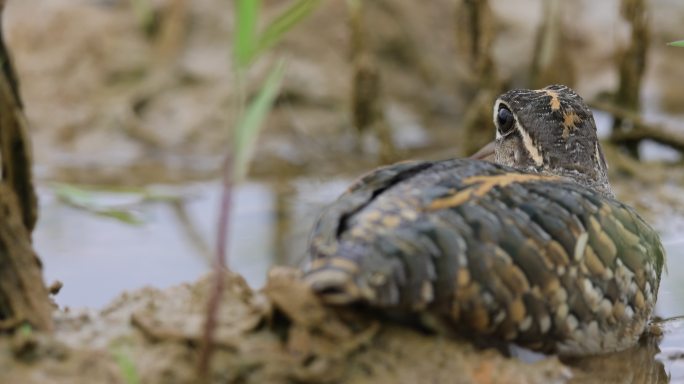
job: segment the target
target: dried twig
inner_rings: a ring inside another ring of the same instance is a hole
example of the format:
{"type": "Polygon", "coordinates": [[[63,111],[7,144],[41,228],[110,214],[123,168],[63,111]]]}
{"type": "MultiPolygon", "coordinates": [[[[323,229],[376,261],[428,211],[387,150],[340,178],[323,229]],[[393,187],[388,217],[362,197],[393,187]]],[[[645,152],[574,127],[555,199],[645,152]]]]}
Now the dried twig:
{"type": "Polygon", "coordinates": [[[568,3],[557,0],[548,0],[542,2],[543,12],[542,22],[537,32],[531,70],[531,85],[536,88],[540,88],[549,84],[561,83],[572,87],[576,79],[576,73],[566,26],[563,19],[563,15],[567,10],[568,3]]]}
{"type": "Polygon", "coordinates": [[[651,140],[671,147],[681,152],[684,152],[684,136],[673,132],[666,131],[661,126],[641,125],[635,125],[636,128],[629,131],[616,132],[611,135],[610,140],[618,144],[639,142],[642,140],[651,140]]]}
{"type": "Polygon", "coordinates": [[[396,150],[391,135],[390,128],[383,113],[382,80],[378,65],[377,59],[364,42],[366,38],[366,29],[364,25],[364,15],[366,4],[362,1],[357,0],[348,2],[350,37],[350,54],[353,74],[352,78],[351,111],[353,123],[361,140],[365,132],[372,132],[378,140],[380,145],[380,161],[385,162],[391,162],[396,156],[396,150]]]}
{"type": "Polygon", "coordinates": [[[633,127],[629,130],[613,131],[610,137],[611,141],[619,144],[630,143],[637,143],[642,140],[648,139],[671,147],[679,151],[684,152],[684,135],[659,125],[646,122],[639,114],[614,104],[605,102],[593,102],[590,107],[600,110],[605,111],[621,121],[630,121],[633,127]]]}
{"type": "Polygon", "coordinates": [[[494,33],[495,31],[492,11],[487,0],[460,0],[455,10],[455,23],[456,39],[459,49],[459,54],[467,60],[469,68],[472,73],[472,78],[478,82],[478,87],[485,86],[487,81],[494,80],[491,75],[495,73],[494,63],[491,53],[491,49],[494,39],[494,33]]]}
{"type": "Polygon", "coordinates": [[[471,80],[467,85],[466,97],[470,100],[462,121],[461,154],[470,154],[477,151],[492,140],[493,130],[488,129],[492,123],[492,114],[491,107],[496,97],[502,90],[502,82],[492,55],[492,48],[495,32],[493,13],[488,1],[461,0],[456,8],[456,36],[459,43],[460,55],[467,60],[471,80]]]}
{"type": "Polygon", "coordinates": [[[189,16],[189,5],[187,0],[172,0],[169,5],[168,10],[162,23],[156,48],[158,53],[156,57],[163,61],[173,61],[173,58],[179,53],[187,33],[187,24],[189,16]]]}
{"type": "MultiPolygon", "coordinates": [[[[629,46],[619,56],[619,68],[620,84],[615,97],[615,102],[620,106],[635,111],[639,111],[639,97],[647,60],[647,55],[650,33],[647,16],[647,5],[645,0],[622,0],[621,8],[622,16],[631,25],[631,40],[629,46]]],[[[638,139],[623,142],[624,146],[634,158],[638,158],[638,139]]],[[[614,132],[626,133],[629,129],[625,126],[622,118],[616,115],[613,125],[614,132]]]]}

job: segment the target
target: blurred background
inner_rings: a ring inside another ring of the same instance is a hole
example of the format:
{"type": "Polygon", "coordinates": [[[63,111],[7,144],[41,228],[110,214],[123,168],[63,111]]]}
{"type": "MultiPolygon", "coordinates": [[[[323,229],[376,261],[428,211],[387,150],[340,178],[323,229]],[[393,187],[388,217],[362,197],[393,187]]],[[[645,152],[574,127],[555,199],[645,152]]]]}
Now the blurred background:
{"type": "MultiPolygon", "coordinates": [[[[433,0],[317,1],[316,8],[246,70],[243,85],[237,85],[231,55],[235,16],[231,0],[26,0],[8,2],[4,23],[7,42],[13,54],[30,125],[41,209],[34,242],[45,265],[46,280],[61,280],[66,284],[56,299],[60,305],[102,307],[121,292],[148,285],[163,287],[196,279],[209,270],[218,214],[219,178],[240,88],[250,100],[277,59],[286,60],[282,86],[254,149],[250,178],[235,189],[229,265],[257,288],[264,282],[267,269],[274,264],[298,265],[304,258],[308,231],[323,206],[333,200],[356,176],[376,166],[410,158],[432,159],[470,155],[494,137],[491,108],[496,97],[505,89],[563,83],[576,89],[594,109],[618,197],[636,208],[661,231],[669,256],[669,273],[661,289],[658,314],[666,317],[684,314],[684,238],[684,170],[681,153],[684,148],[684,49],[665,44],[684,38],[684,3],[676,0],[524,1],[433,0]]],[[[262,2],[260,27],[283,12],[294,1],[270,0],[262,2]]]]}

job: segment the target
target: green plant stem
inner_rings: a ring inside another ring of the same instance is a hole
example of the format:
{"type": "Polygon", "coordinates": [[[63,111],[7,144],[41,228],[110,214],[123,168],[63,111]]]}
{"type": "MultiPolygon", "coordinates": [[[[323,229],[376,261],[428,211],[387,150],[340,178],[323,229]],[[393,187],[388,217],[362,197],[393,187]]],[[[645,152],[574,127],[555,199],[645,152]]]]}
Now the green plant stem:
{"type": "Polygon", "coordinates": [[[250,157],[258,135],[259,129],[269,112],[278,93],[283,73],[283,62],[278,63],[268,76],[260,91],[251,103],[247,106],[245,91],[245,71],[250,63],[264,51],[277,43],[289,29],[298,23],[313,10],[320,0],[298,0],[270,24],[257,39],[256,28],[260,4],[260,0],[235,0],[236,28],[234,36],[233,56],[236,103],[235,119],[228,134],[231,139],[232,148],[228,150],[223,163],[222,176],[222,192],[219,211],[218,228],[213,284],[208,302],[201,347],[198,359],[197,374],[201,382],[209,382],[214,334],[228,267],[229,235],[233,188],[235,184],[243,180],[247,173],[250,157]]]}
{"type": "Polygon", "coordinates": [[[261,6],[261,0],[235,0],[234,5],[234,11],[236,15],[236,30],[234,34],[233,45],[233,53],[234,63],[240,67],[245,67],[255,58],[255,50],[257,38],[257,22],[258,16],[261,6]]]}

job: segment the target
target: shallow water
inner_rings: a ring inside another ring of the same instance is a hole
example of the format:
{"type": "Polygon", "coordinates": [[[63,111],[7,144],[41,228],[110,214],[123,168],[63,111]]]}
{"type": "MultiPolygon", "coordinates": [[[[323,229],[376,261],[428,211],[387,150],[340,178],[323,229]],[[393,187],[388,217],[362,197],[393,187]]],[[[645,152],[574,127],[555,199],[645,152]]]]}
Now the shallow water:
{"type": "MultiPolygon", "coordinates": [[[[56,300],[59,305],[78,307],[84,306],[101,308],[123,291],[136,289],[148,285],[164,287],[194,280],[208,272],[215,236],[219,191],[219,183],[211,182],[194,184],[182,187],[165,187],[176,195],[185,196],[183,203],[176,205],[166,202],[152,202],[136,205],[136,210],[143,220],[143,225],[135,226],[68,206],[57,199],[49,186],[40,188],[41,216],[34,235],[35,246],[44,263],[46,281],[60,280],[65,283],[56,300]]],[[[275,264],[296,264],[303,258],[307,234],[321,207],[335,198],[346,186],[348,180],[336,180],[324,182],[303,179],[284,185],[271,185],[263,183],[247,183],[236,189],[231,227],[230,267],[243,275],[252,286],[257,288],[263,285],[268,268],[275,264]]],[[[121,204],[127,200],[118,193],[103,192],[92,195],[103,204],[121,204]]],[[[129,196],[128,200],[134,200],[135,196],[129,196]]]]}

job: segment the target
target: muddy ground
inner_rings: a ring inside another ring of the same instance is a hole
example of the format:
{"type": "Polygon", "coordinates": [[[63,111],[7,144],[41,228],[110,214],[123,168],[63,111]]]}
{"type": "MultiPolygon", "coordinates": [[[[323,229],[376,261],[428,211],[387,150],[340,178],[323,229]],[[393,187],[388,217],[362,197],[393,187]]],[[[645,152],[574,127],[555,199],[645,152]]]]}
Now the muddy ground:
{"type": "MultiPolygon", "coordinates": [[[[216,0],[150,1],[165,28],[153,36],[146,35],[130,6],[133,2],[110,0],[9,1],[4,21],[8,44],[14,53],[32,133],[38,182],[56,181],[111,186],[174,183],[215,179],[227,140],[233,100],[229,41],[233,22],[229,4],[216,0]]],[[[382,162],[412,157],[433,158],[465,155],[462,124],[476,90],[457,36],[455,1],[437,0],[428,5],[409,0],[381,0],[368,5],[365,20],[367,41],[381,74],[381,104],[396,152],[382,160],[374,133],[357,135],[350,118],[352,65],[349,58],[349,32],[344,1],[328,1],[250,71],[250,95],[256,91],[258,81],[278,57],[288,59],[282,94],[257,146],[252,177],[258,180],[279,180],[304,175],[318,177],[353,176],[382,162]]],[[[273,273],[263,291],[251,289],[237,274],[228,276],[211,375],[214,382],[259,383],[385,382],[542,383],[565,382],[667,382],[667,372],[659,354],[657,331],[635,349],[607,357],[561,362],[554,358],[509,359],[496,350],[476,350],[470,343],[380,321],[375,317],[323,308],[294,280],[295,271],[280,269],[273,273]]],[[[0,340],[0,383],[184,383],[196,381],[195,369],[209,278],[164,290],[149,288],[122,295],[103,310],[58,309],[56,336],[49,337],[26,330],[0,340]]],[[[563,17],[567,38],[564,47],[574,70],[573,85],[589,101],[617,88],[616,53],[628,43],[629,29],[619,17],[618,1],[587,1],[567,2],[563,17]]],[[[684,223],[681,156],[651,145],[650,154],[668,153],[666,161],[634,162],[609,145],[606,149],[617,194],[646,215],[665,234],[679,233],[684,223]]],[[[674,79],[682,79],[684,51],[665,47],[664,42],[680,39],[684,7],[676,1],[652,1],[653,41],[642,94],[645,116],[680,131],[684,90],[674,79]]],[[[498,75],[508,87],[528,85],[536,31],[542,17],[540,1],[515,2],[492,1],[496,38],[492,49],[498,75]]],[[[264,2],[267,17],[275,15],[287,2],[273,0],[264,2]]]]}
{"type": "MultiPolygon", "coordinates": [[[[287,382],[314,383],[337,382],[363,383],[378,382],[443,382],[484,383],[488,382],[539,383],[561,382],[571,374],[555,358],[532,364],[532,369],[525,364],[501,357],[497,351],[477,352],[469,344],[422,334],[402,327],[380,324],[377,320],[349,313],[341,314],[320,306],[304,287],[291,280],[287,272],[270,280],[264,292],[252,292],[238,275],[229,276],[215,341],[217,345],[211,372],[212,382],[278,383],[287,382]]],[[[132,364],[139,380],[144,383],[190,383],[196,381],[197,347],[200,341],[209,281],[204,280],[163,291],[147,289],[120,298],[99,314],[58,314],[57,319],[59,330],[55,338],[18,334],[12,339],[2,339],[1,380],[8,383],[126,383],[127,366],[132,364]]]]}
{"type": "MultiPolygon", "coordinates": [[[[443,336],[426,333],[414,328],[379,320],[377,316],[347,309],[325,308],[297,279],[298,271],[288,268],[273,269],[264,291],[254,292],[239,275],[226,275],[227,282],[215,339],[216,347],[210,375],[211,382],[224,383],[412,383],[421,382],[444,383],[664,383],[669,379],[662,362],[656,359],[659,327],[655,326],[637,347],[617,354],[561,362],[555,357],[536,357],[534,362],[504,357],[501,349],[479,349],[456,336],[443,336]]],[[[57,312],[56,317],[58,331],[53,338],[23,330],[10,337],[0,338],[0,381],[4,383],[197,383],[197,351],[201,338],[207,294],[211,286],[210,278],[196,282],[164,290],[150,288],[123,295],[101,311],[57,312]]]]}

